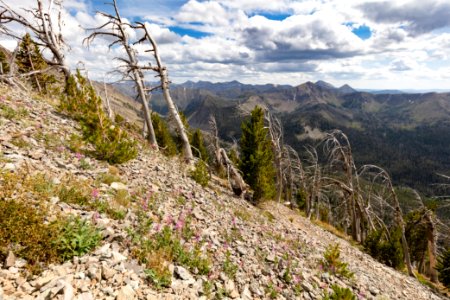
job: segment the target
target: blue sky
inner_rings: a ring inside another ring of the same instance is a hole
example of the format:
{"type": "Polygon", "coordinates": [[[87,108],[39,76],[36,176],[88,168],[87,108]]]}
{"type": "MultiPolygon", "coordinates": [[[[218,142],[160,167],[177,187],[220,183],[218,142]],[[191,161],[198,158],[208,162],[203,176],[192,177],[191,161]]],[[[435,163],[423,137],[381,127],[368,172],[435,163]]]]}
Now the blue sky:
{"type": "MultiPolygon", "coordinates": [[[[237,80],[247,83],[299,84],[308,81],[325,80],[338,86],[347,83],[357,88],[400,89],[450,89],[450,1],[442,0],[269,0],[117,0],[122,16],[132,22],[137,20],[146,22],[161,49],[161,56],[168,69],[173,82],[207,80],[216,82],[237,80]]],[[[84,61],[92,77],[99,79],[118,66],[118,62],[113,58],[124,54],[119,48],[107,49],[108,40],[99,40],[88,49],[80,42],[89,33],[83,30],[100,24],[102,20],[94,14],[96,10],[112,12],[111,6],[105,5],[105,0],[64,0],[64,6],[69,13],[64,30],[71,50],[67,55],[68,61],[74,66],[80,61],[84,61]]],[[[12,5],[32,6],[35,0],[21,0],[19,5],[15,0],[4,0],[12,5]]],[[[151,58],[137,46],[144,64],[150,62],[151,58]]],[[[140,33],[130,32],[133,41],[140,33]]],[[[4,41],[8,45],[14,45],[9,41],[4,41]]]]}

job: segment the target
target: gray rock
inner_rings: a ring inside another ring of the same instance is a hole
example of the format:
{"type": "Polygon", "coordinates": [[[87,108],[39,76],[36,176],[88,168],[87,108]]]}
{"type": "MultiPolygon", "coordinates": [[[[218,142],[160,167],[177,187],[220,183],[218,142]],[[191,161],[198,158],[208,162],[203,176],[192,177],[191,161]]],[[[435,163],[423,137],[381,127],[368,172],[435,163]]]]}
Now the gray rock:
{"type": "Polygon", "coordinates": [[[110,279],[116,274],[116,271],[114,269],[107,267],[109,266],[103,265],[102,266],[101,270],[102,278],[108,281],[110,279]]]}
{"type": "Polygon", "coordinates": [[[78,295],[75,299],[76,300],[94,300],[94,296],[89,292],[85,292],[87,293],[82,293],[78,295]]]}
{"type": "Polygon", "coordinates": [[[312,285],[308,282],[307,281],[303,281],[301,284],[301,286],[303,289],[304,290],[308,292],[312,292],[314,289],[312,285]]]}
{"type": "Polygon", "coordinates": [[[111,188],[115,190],[126,190],[129,188],[126,185],[120,182],[112,182],[110,185],[111,188]]]}
{"type": "Polygon", "coordinates": [[[249,252],[248,251],[245,247],[241,246],[239,246],[238,245],[237,250],[240,255],[245,255],[249,252]]]}
{"type": "Polygon", "coordinates": [[[194,279],[192,275],[189,272],[189,271],[184,268],[180,266],[176,266],[175,269],[175,273],[183,280],[188,280],[190,281],[194,279]]]}
{"type": "Polygon", "coordinates": [[[13,252],[11,251],[9,251],[7,256],[5,260],[4,266],[5,268],[9,268],[13,266],[15,266],[16,258],[13,252]]]}
{"type": "Polygon", "coordinates": [[[117,295],[116,300],[125,300],[136,299],[136,293],[131,286],[127,285],[123,287],[122,287],[118,294],[117,295]]]}
{"type": "Polygon", "coordinates": [[[270,253],[272,254],[270,254],[266,257],[266,261],[271,262],[273,262],[271,263],[275,262],[276,258],[274,254],[270,253]]]}

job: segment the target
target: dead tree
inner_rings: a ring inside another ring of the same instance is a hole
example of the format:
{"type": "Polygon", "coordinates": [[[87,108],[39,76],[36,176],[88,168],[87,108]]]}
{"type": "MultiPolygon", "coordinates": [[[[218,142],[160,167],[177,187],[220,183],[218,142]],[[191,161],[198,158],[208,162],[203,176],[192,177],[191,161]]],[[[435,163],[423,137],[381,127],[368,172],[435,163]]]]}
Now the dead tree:
{"type": "Polygon", "coordinates": [[[374,181],[386,187],[388,194],[386,199],[384,199],[385,202],[391,205],[394,210],[394,216],[397,226],[400,228],[402,237],[401,236],[401,240],[403,251],[405,263],[407,267],[408,273],[410,276],[415,277],[415,275],[413,272],[410,258],[409,249],[405,234],[405,225],[401,208],[389,174],[383,169],[377,166],[373,165],[364,165],[360,173],[361,174],[367,173],[374,174],[374,181]]]}
{"type": "Polygon", "coordinates": [[[62,34],[62,1],[49,0],[47,6],[44,5],[42,0],[36,0],[37,6],[30,9],[23,9],[23,11],[14,10],[3,1],[5,0],[0,0],[0,29],[6,34],[12,37],[19,39],[13,32],[11,32],[7,25],[11,23],[15,23],[23,26],[26,30],[30,30],[34,35],[37,44],[45,49],[49,50],[53,56],[49,64],[57,67],[61,69],[67,80],[71,74],[70,69],[66,62],[64,53],[66,46],[62,34]]]}
{"type": "Polygon", "coordinates": [[[169,87],[170,82],[168,76],[167,68],[162,63],[159,52],[159,49],[156,42],[150,33],[147,27],[144,23],[137,22],[138,25],[135,27],[144,31],[144,36],[136,43],[144,43],[145,41],[149,43],[151,47],[147,52],[151,52],[152,53],[156,63],[156,66],[152,66],[150,63],[148,67],[143,67],[143,69],[149,69],[155,71],[159,76],[161,85],[159,87],[162,89],[164,98],[167,104],[170,115],[174,122],[181,140],[183,149],[184,157],[187,161],[191,161],[193,157],[192,151],[186,129],[182,121],[174,102],[171,97],[169,87]]]}
{"type": "Polygon", "coordinates": [[[277,191],[275,200],[280,203],[283,190],[283,171],[282,162],[284,150],[283,135],[283,131],[281,123],[279,119],[275,117],[267,110],[265,112],[265,117],[267,124],[269,136],[271,143],[274,156],[274,163],[276,171],[276,185],[277,191]]]}
{"type": "Polygon", "coordinates": [[[243,195],[245,197],[249,189],[248,185],[243,179],[239,171],[231,160],[229,159],[225,149],[221,148],[219,143],[217,123],[213,115],[212,117],[211,115],[209,123],[211,130],[213,138],[213,143],[215,156],[215,160],[219,168],[223,168],[226,172],[228,182],[235,195],[239,196],[243,195]]]}
{"type": "Polygon", "coordinates": [[[325,151],[328,153],[330,169],[338,169],[338,172],[344,172],[344,177],[334,180],[334,182],[345,188],[347,195],[346,205],[351,222],[352,238],[360,243],[362,240],[362,233],[364,229],[363,219],[365,218],[365,212],[363,208],[362,198],[360,197],[358,173],[354,162],[350,143],[346,135],[339,130],[335,130],[327,135],[325,142],[325,151]]]}
{"type": "Polygon", "coordinates": [[[103,12],[97,12],[97,14],[107,18],[107,22],[98,27],[93,29],[95,31],[84,40],[89,45],[93,42],[95,38],[101,36],[114,38],[114,40],[109,46],[110,48],[117,44],[121,45],[127,54],[128,59],[122,58],[117,59],[125,63],[125,70],[123,75],[126,77],[130,77],[135,83],[140,99],[144,109],[144,117],[150,144],[157,147],[157,141],[151,119],[151,112],[148,105],[150,98],[150,90],[145,87],[145,80],[143,70],[138,64],[137,54],[132,47],[126,30],[132,28],[130,24],[126,23],[121,17],[115,0],[113,0],[112,4],[114,8],[114,15],[103,12]]]}

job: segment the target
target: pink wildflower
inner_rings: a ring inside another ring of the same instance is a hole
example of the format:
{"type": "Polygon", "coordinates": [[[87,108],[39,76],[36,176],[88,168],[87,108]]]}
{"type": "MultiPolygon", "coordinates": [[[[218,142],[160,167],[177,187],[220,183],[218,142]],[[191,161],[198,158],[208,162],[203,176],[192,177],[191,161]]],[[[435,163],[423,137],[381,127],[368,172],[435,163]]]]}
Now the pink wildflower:
{"type": "Polygon", "coordinates": [[[160,223],[156,223],[154,226],[154,230],[157,232],[159,232],[161,228],[161,224],[160,223]]]}
{"type": "Polygon", "coordinates": [[[83,154],[82,154],[78,152],[75,153],[75,158],[79,159],[83,158],[83,154]]]}
{"type": "Polygon", "coordinates": [[[98,198],[99,196],[99,190],[95,188],[93,189],[91,194],[93,198],[98,198]]]}

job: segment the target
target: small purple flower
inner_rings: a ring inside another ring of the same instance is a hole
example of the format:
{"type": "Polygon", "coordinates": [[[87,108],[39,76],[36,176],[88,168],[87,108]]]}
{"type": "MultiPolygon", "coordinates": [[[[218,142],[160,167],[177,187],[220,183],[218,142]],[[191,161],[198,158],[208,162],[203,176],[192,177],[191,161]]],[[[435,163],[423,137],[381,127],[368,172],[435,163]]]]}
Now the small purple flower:
{"type": "Polygon", "coordinates": [[[57,149],[58,152],[62,152],[66,149],[65,148],[64,146],[61,146],[57,147],[57,149]]]}
{"type": "Polygon", "coordinates": [[[155,223],[154,226],[154,230],[157,232],[159,232],[161,228],[161,224],[159,223],[155,223]]]}
{"type": "Polygon", "coordinates": [[[143,211],[147,211],[148,209],[148,199],[143,199],[141,203],[141,207],[143,211]]]}
{"type": "Polygon", "coordinates": [[[179,218],[175,226],[175,230],[181,230],[183,228],[184,224],[184,220],[183,218],[179,218]]]}
{"type": "Polygon", "coordinates": [[[99,196],[99,190],[95,188],[94,188],[91,193],[92,197],[94,198],[98,198],[99,196]]]}
{"type": "Polygon", "coordinates": [[[196,232],[195,237],[195,242],[197,242],[198,244],[199,240],[200,242],[201,236],[200,232],[196,232]]]}
{"type": "Polygon", "coordinates": [[[166,218],[165,222],[168,226],[169,225],[173,224],[173,219],[172,215],[170,215],[166,218]]]}
{"type": "Polygon", "coordinates": [[[75,159],[76,157],[79,161],[82,157],[83,159],[83,154],[82,154],[78,152],[75,153],[75,159]]]}

